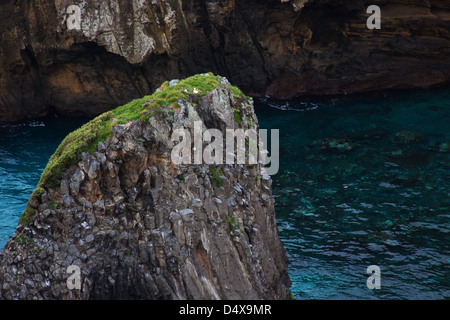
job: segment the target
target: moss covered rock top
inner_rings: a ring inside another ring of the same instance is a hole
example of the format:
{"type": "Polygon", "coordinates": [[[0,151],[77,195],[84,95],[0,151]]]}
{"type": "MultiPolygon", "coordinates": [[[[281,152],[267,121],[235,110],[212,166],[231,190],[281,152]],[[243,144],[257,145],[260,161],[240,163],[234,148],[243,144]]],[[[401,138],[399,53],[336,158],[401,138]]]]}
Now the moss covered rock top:
{"type": "Polygon", "coordinates": [[[86,152],[91,153],[95,152],[99,142],[103,142],[112,135],[112,127],[115,125],[124,124],[130,121],[140,121],[148,123],[151,116],[157,118],[162,117],[166,118],[172,116],[180,109],[179,102],[182,99],[192,100],[193,95],[197,97],[201,97],[218,87],[223,86],[230,88],[236,98],[249,98],[242,93],[237,87],[231,86],[226,78],[209,73],[205,73],[192,76],[183,80],[174,80],[165,82],[151,95],[138,99],[132,101],[127,104],[102,114],[68,135],[62,142],[48,162],[47,166],[43,172],[37,188],[32,197],[36,197],[38,193],[41,193],[43,188],[53,188],[57,186],[64,171],[77,163],[80,159],[81,153],[86,152]]]}
{"type": "Polygon", "coordinates": [[[278,235],[270,179],[264,177],[263,162],[239,162],[237,158],[242,151],[249,157],[251,145],[250,129],[258,130],[258,123],[252,101],[221,77],[203,73],[182,81],[174,80],[165,83],[153,94],[101,115],[67,136],[50,161],[13,235],[0,255],[0,299],[33,300],[70,299],[76,300],[137,299],[143,300],[278,299],[288,299],[290,282],[287,272],[287,259],[278,235]],[[80,289],[74,290],[67,284],[68,266],[77,265],[81,273],[80,289]],[[178,150],[185,161],[177,162],[173,156],[178,150]],[[197,150],[203,151],[201,160],[195,159],[197,150]],[[231,143],[229,133],[232,128],[235,134],[231,143]],[[223,159],[233,153],[233,162],[223,159]],[[198,140],[200,131],[202,143],[198,140]]]}

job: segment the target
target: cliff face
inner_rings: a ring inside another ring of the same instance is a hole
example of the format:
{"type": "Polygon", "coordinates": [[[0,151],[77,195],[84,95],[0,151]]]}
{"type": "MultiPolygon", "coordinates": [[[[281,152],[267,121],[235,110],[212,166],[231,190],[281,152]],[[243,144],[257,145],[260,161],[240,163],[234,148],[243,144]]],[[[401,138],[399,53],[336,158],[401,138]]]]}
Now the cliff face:
{"type": "Polygon", "coordinates": [[[50,160],[12,238],[0,255],[0,298],[9,299],[288,299],[290,282],[287,272],[287,259],[279,238],[271,192],[271,180],[260,165],[225,164],[221,165],[195,164],[174,164],[171,155],[175,142],[171,138],[174,130],[185,129],[191,132],[196,122],[205,129],[215,128],[225,133],[226,128],[256,129],[258,125],[251,101],[224,78],[207,75],[200,75],[183,81],[166,83],[154,94],[102,115],[67,137],[50,160]],[[80,273],[80,289],[67,287],[72,273],[71,265],[79,266],[80,273]],[[101,131],[106,140],[97,142],[101,131]],[[206,81],[210,87],[201,86],[206,81]],[[80,151],[91,149],[90,153],[80,151]]]}
{"type": "Polygon", "coordinates": [[[44,115],[50,110],[71,115],[81,114],[94,115],[153,91],[162,81],[208,71],[223,74],[249,94],[286,98],[301,94],[324,94],[347,93],[390,88],[425,87],[445,82],[449,79],[450,15],[448,0],[375,1],[382,9],[382,30],[368,30],[365,23],[368,17],[366,1],[289,0],[153,1],[140,1],[110,0],[97,2],[65,0],[51,1],[9,1],[0,3],[0,121],[11,121],[44,115]]]}

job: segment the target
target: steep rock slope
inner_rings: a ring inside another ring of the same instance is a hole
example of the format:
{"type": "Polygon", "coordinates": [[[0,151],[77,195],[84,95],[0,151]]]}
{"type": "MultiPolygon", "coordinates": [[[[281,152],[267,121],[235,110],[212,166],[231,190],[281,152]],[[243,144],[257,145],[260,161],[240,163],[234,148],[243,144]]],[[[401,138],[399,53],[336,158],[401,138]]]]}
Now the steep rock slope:
{"type": "Polygon", "coordinates": [[[163,81],[209,71],[224,75],[250,95],[286,98],[302,94],[334,94],[393,88],[425,87],[446,82],[449,78],[450,14],[448,0],[380,0],[369,3],[365,1],[321,0],[293,0],[137,1],[115,0],[93,1],[60,0],[50,1],[24,0],[18,1],[8,0],[0,3],[0,121],[13,121],[45,115],[51,110],[70,115],[95,115],[153,91],[163,81]],[[367,8],[371,4],[380,5],[382,12],[381,30],[370,30],[366,28],[367,8]]]}
{"type": "Polygon", "coordinates": [[[261,165],[225,164],[174,164],[171,155],[175,142],[170,139],[174,130],[181,129],[192,131],[197,121],[204,129],[215,128],[225,133],[225,129],[258,128],[252,101],[224,78],[205,73],[181,81],[166,82],[153,94],[101,115],[66,138],[50,160],[12,238],[0,254],[0,298],[7,299],[288,299],[290,282],[287,272],[287,259],[278,235],[271,189],[271,180],[261,165]],[[80,288],[70,286],[73,269],[80,268],[80,288]]]}

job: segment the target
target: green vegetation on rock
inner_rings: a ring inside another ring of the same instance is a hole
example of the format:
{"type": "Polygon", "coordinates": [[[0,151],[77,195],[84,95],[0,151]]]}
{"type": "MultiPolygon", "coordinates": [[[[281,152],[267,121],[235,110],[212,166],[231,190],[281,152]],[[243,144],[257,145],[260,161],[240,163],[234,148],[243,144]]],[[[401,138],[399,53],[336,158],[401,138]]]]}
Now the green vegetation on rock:
{"type": "Polygon", "coordinates": [[[216,181],[217,187],[221,188],[223,184],[223,180],[221,176],[223,176],[224,173],[223,172],[221,169],[217,170],[213,167],[212,166],[209,170],[210,175],[211,173],[212,180],[216,181]]]}
{"type": "Polygon", "coordinates": [[[236,231],[237,232],[243,233],[243,232],[239,224],[234,216],[228,215],[227,218],[230,230],[230,231],[233,235],[236,231]]]}
{"type": "Polygon", "coordinates": [[[241,126],[242,122],[241,116],[238,109],[234,109],[234,119],[239,126],[241,126]]]}
{"type": "Polygon", "coordinates": [[[35,214],[36,213],[35,209],[32,208],[28,205],[25,210],[20,219],[20,221],[25,227],[31,219],[35,214]]]}
{"type": "Polygon", "coordinates": [[[38,188],[53,188],[57,187],[64,171],[77,163],[80,159],[81,154],[84,152],[92,153],[96,151],[98,143],[106,141],[112,134],[112,128],[114,125],[125,124],[130,121],[142,121],[148,123],[149,117],[154,117],[158,120],[174,115],[180,108],[178,102],[181,99],[190,99],[191,94],[201,97],[218,87],[223,86],[227,86],[232,91],[235,98],[249,98],[242,93],[237,87],[225,84],[224,78],[210,73],[198,74],[180,81],[176,81],[172,85],[167,81],[162,84],[152,95],[137,99],[115,109],[102,114],[68,135],[62,142],[50,159],[41,177],[38,188]]]}
{"type": "Polygon", "coordinates": [[[71,133],[64,139],[49,161],[41,176],[38,187],[43,188],[45,187],[52,188],[56,187],[64,171],[78,162],[82,152],[93,152],[99,141],[106,140],[110,133],[110,120],[113,116],[113,112],[106,112],[84,125],[82,127],[71,133]]]}

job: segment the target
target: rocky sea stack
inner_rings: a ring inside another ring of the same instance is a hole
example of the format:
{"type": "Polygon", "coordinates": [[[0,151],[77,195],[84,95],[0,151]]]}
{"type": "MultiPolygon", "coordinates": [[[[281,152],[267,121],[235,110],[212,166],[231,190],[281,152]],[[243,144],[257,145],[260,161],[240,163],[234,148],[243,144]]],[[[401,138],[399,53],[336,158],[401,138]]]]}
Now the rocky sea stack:
{"type": "Polygon", "coordinates": [[[203,128],[258,128],[252,101],[224,78],[210,74],[200,74],[181,81],[166,82],[153,94],[103,114],[67,136],[48,163],[12,238],[0,255],[0,298],[7,299],[288,299],[290,282],[287,272],[287,259],[278,235],[271,189],[271,180],[261,165],[210,165],[206,164],[176,165],[170,159],[174,143],[170,138],[173,130],[182,128],[192,130],[194,121],[201,121],[203,128]],[[80,272],[80,287],[69,288],[74,265],[80,272]]]}

